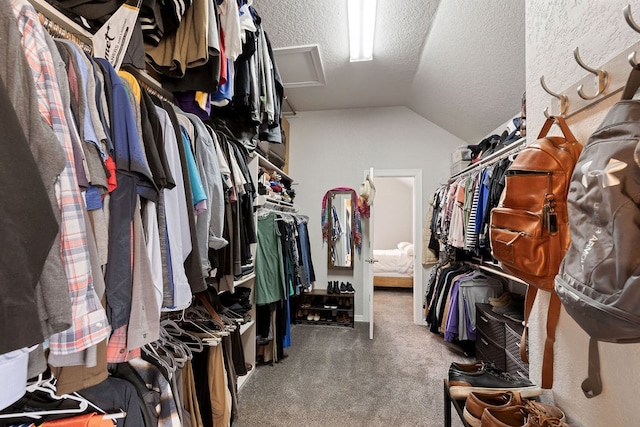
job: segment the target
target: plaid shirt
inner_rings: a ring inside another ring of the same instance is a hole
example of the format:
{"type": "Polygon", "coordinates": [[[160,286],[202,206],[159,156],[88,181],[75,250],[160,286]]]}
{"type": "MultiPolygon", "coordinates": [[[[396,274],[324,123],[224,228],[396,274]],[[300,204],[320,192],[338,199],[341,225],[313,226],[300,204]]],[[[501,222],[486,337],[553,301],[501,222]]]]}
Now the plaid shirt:
{"type": "Polygon", "coordinates": [[[122,363],[137,358],[141,356],[141,348],[129,349],[127,347],[127,339],[128,325],[123,325],[123,326],[113,331],[109,340],[107,347],[107,363],[122,363]]]}
{"type": "Polygon", "coordinates": [[[86,234],[86,228],[83,212],[85,208],[74,167],[74,156],[70,131],[64,112],[52,55],[47,46],[45,33],[36,12],[27,0],[11,0],[12,5],[22,37],[22,45],[33,76],[37,91],[39,111],[42,117],[53,129],[66,153],[66,165],[56,184],[56,194],[61,212],[60,237],[61,241],[61,255],[67,278],[72,307],[73,323],[70,329],[50,336],[50,348],[54,354],[68,354],[81,351],[100,342],[108,336],[110,329],[105,312],[94,290],[86,234]]]}

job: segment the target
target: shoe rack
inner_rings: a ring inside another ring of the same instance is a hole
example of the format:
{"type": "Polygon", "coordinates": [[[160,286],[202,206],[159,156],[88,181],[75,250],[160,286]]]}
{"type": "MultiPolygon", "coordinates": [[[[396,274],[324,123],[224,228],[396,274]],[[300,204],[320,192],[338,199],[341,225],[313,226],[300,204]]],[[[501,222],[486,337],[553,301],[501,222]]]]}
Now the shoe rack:
{"type": "Polygon", "coordinates": [[[354,293],[329,293],[323,289],[314,289],[314,290],[302,293],[294,299],[295,303],[295,309],[292,313],[293,320],[295,324],[322,325],[348,327],[355,327],[354,316],[354,293]]]}

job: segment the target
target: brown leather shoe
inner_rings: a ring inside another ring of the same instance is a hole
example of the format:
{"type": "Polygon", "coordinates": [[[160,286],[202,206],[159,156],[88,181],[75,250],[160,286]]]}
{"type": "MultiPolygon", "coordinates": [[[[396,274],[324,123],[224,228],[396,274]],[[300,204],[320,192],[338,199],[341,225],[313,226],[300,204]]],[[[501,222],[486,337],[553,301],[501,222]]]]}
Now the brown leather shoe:
{"type": "Polygon", "coordinates": [[[564,423],[565,417],[564,413],[558,408],[554,406],[538,402],[525,400],[522,405],[508,406],[500,408],[486,408],[483,413],[481,419],[481,427],[567,427],[568,425],[564,423]]]}
{"type": "Polygon", "coordinates": [[[551,427],[556,427],[554,426],[563,427],[568,425],[563,422],[566,420],[564,412],[557,407],[552,405],[529,400],[525,400],[523,405],[528,415],[528,420],[532,426],[551,427]]]}
{"type": "Polygon", "coordinates": [[[480,427],[482,414],[486,408],[496,409],[519,405],[523,405],[523,400],[518,392],[505,391],[507,392],[471,392],[467,397],[463,413],[465,419],[472,427],[480,427]]]}
{"type": "Polygon", "coordinates": [[[511,406],[499,408],[486,408],[481,417],[481,427],[532,427],[527,421],[527,416],[523,406],[517,405],[515,406],[511,406]]]}

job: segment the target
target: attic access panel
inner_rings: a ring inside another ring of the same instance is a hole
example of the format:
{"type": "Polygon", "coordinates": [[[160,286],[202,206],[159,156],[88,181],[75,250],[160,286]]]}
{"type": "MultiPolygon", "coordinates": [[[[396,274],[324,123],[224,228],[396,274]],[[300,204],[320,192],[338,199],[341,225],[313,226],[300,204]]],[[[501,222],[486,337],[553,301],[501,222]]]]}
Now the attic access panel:
{"type": "Polygon", "coordinates": [[[297,46],[273,49],[274,57],[285,88],[296,88],[316,86],[324,86],[326,83],[325,75],[320,56],[319,45],[311,45],[297,46]]]}

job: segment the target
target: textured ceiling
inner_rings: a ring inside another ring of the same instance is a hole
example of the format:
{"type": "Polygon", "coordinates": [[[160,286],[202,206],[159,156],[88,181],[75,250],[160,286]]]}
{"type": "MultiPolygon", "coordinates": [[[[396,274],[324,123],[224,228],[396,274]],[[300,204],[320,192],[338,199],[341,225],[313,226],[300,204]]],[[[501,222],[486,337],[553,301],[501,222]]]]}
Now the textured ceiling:
{"type": "Polygon", "coordinates": [[[464,140],[473,141],[485,135],[516,114],[525,84],[524,51],[524,1],[506,0],[448,0],[441,2],[433,0],[378,0],[373,61],[349,63],[347,0],[254,0],[253,4],[263,20],[263,25],[275,49],[318,43],[327,85],[307,88],[288,88],[285,93],[298,111],[305,111],[402,105],[407,107],[464,140]]]}
{"type": "Polygon", "coordinates": [[[521,98],[526,86],[525,49],[525,1],[503,0],[477,1],[471,0],[446,0],[441,3],[426,44],[407,102],[409,108],[466,141],[477,141],[520,112],[521,98]]]}

